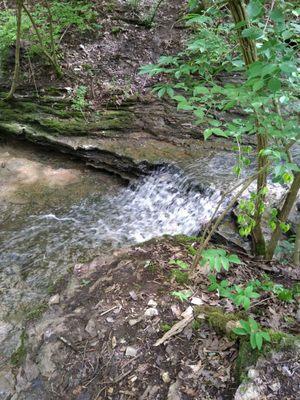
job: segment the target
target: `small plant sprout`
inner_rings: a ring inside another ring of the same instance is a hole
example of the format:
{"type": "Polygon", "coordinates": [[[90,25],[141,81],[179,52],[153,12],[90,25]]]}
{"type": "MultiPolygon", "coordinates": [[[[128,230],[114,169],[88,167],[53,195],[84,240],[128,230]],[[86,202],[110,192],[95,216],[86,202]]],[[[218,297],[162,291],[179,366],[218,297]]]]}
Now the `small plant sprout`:
{"type": "Polygon", "coordinates": [[[187,301],[192,295],[193,294],[192,291],[188,290],[183,290],[181,291],[175,291],[171,292],[171,295],[177,298],[182,302],[187,301]]]}
{"type": "Polygon", "coordinates": [[[187,270],[189,267],[189,265],[185,262],[179,259],[171,259],[169,262],[170,265],[175,265],[179,267],[179,268],[183,270],[187,270]]]}
{"type": "Polygon", "coordinates": [[[246,311],[250,308],[252,298],[253,299],[257,299],[261,296],[260,295],[259,293],[255,292],[252,285],[249,285],[245,288],[240,287],[242,286],[237,285],[233,288],[235,289],[235,294],[234,292],[231,296],[233,303],[238,306],[242,306],[246,311]]]}
{"type": "Polygon", "coordinates": [[[269,333],[260,329],[260,325],[253,319],[249,317],[248,321],[240,320],[239,322],[241,327],[237,327],[233,329],[233,331],[236,335],[243,336],[249,336],[251,348],[253,349],[257,349],[260,351],[262,348],[264,340],[265,341],[270,342],[270,337],[269,333]]]}
{"type": "Polygon", "coordinates": [[[222,268],[227,271],[229,270],[230,264],[241,264],[241,261],[236,254],[228,254],[225,250],[221,249],[208,249],[203,251],[202,252],[202,256],[201,265],[205,265],[205,264],[209,263],[211,270],[215,270],[217,272],[221,272],[222,268]]]}

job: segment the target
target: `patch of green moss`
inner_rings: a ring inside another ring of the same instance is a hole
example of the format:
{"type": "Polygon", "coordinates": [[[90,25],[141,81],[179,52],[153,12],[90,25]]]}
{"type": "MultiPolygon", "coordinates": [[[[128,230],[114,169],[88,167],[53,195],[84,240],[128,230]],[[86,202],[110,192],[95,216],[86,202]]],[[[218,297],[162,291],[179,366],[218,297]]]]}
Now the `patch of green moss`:
{"type": "Polygon", "coordinates": [[[186,284],[187,284],[189,280],[189,276],[187,272],[182,271],[178,269],[171,271],[171,276],[174,277],[176,282],[181,285],[186,284]]]}
{"type": "Polygon", "coordinates": [[[25,331],[26,330],[23,330],[20,337],[20,344],[19,346],[11,356],[11,361],[12,365],[16,366],[20,366],[23,362],[25,359],[27,353],[26,346],[25,342],[26,344],[27,335],[25,331]]]}
{"type": "Polygon", "coordinates": [[[241,338],[239,344],[239,349],[238,356],[236,360],[235,369],[235,374],[234,372],[236,382],[239,384],[240,383],[245,379],[247,370],[251,365],[255,365],[258,359],[261,354],[257,349],[253,350],[251,347],[249,340],[246,338],[241,338]]]}
{"type": "Polygon", "coordinates": [[[180,234],[179,235],[175,235],[174,237],[178,243],[179,242],[180,244],[189,245],[190,245],[195,242],[199,241],[199,238],[195,236],[188,236],[180,234]]]}
{"type": "Polygon", "coordinates": [[[40,318],[44,312],[45,312],[48,307],[47,304],[43,303],[39,303],[41,304],[37,304],[30,308],[27,308],[25,311],[25,320],[28,321],[34,320],[40,318]]]}
{"type": "MultiPolygon", "coordinates": [[[[233,321],[239,321],[242,317],[241,313],[225,313],[220,309],[216,307],[208,306],[198,306],[195,310],[196,315],[204,314],[208,323],[218,334],[224,335],[233,335],[228,331],[227,326],[228,322],[233,321]]],[[[235,339],[237,337],[233,334],[235,339]]]]}
{"type": "Polygon", "coordinates": [[[239,351],[238,356],[236,360],[235,373],[235,378],[237,383],[241,383],[247,376],[246,374],[249,367],[256,364],[257,361],[260,356],[265,356],[272,351],[279,351],[283,349],[291,348],[295,346],[298,341],[300,344],[300,337],[291,335],[281,332],[277,332],[269,330],[268,332],[270,336],[270,343],[265,342],[261,351],[259,351],[256,349],[252,349],[248,338],[240,338],[239,345],[239,351]]]}
{"type": "Polygon", "coordinates": [[[201,321],[197,320],[194,320],[192,324],[192,326],[193,330],[197,331],[200,330],[202,323],[201,325],[201,321]]]}

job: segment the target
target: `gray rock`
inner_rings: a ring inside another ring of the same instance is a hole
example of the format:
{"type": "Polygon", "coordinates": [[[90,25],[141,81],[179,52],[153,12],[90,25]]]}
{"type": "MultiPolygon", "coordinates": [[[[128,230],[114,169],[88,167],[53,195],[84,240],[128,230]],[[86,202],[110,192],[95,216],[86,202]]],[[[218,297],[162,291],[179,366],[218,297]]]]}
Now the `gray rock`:
{"type": "Polygon", "coordinates": [[[97,334],[97,328],[96,323],[94,319],[90,319],[87,324],[85,328],[85,331],[88,332],[91,337],[95,337],[97,334]]]}
{"type": "Polygon", "coordinates": [[[135,357],[137,354],[138,350],[135,348],[131,346],[128,346],[126,349],[125,355],[129,357],[135,357]]]}
{"type": "Polygon", "coordinates": [[[30,382],[37,378],[39,374],[39,371],[37,365],[31,360],[30,356],[27,356],[24,366],[24,372],[27,380],[30,382]]]}
{"type": "Polygon", "coordinates": [[[180,386],[178,380],[172,384],[170,385],[167,397],[167,400],[181,400],[182,397],[180,393],[179,386],[180,386]]]}
{"type": "Polygon", "coordinates": [[[38,359],[38,368],[41,374],[49,378],[53,375],[54,372],[57,368],[55,364],[51,359],[53,355],[61,355],[61,352],[59,351],[60,345],[60,343],[56,342],[52,343],[48,343],[43,346],[39,354],[38,359]]]}
{"type": "Polygon", "coordinates": [[[16,380],[14,375],[9,367],[6,368],[1,370],[0,373],[0,398],[9,398],[9,396],[13,394],[15,390],[15,386],[16,380]]]}
{"type": "Polygon", "coordinates": [[[12,329],[12,325],[3,321],[0,321],[0,343],[4,341],[5,340],[12,329]]]}
{"type": "Polygon", "coordinates": [[[234,400],[262,400],[261,394],[260,392],[254,384],[250,384],[244,385],[242,383],[238,389],[238,390],[235,395],[234,400]]]}
{"type": "Polygon", "coordinates": [[[157,309],[152,307],[150,308],[148,308],[145,312],[144,314],[146,318],[152,318],[158,315],[159,314],[157,309]]]}
{"type": "Polygon", "coordinates": [[[51,305],[56,305],[60,303],[60,296],[61,295],[57,294],[53,296],[49,299],[49,300],[48,304],[51,305]]]}
{"type": "Polygon", "coordinates": [[[150,299],[147,305],[150,307],[154,307],[154,309],[157,305],[157,302],[152,299],[150,299]]]}

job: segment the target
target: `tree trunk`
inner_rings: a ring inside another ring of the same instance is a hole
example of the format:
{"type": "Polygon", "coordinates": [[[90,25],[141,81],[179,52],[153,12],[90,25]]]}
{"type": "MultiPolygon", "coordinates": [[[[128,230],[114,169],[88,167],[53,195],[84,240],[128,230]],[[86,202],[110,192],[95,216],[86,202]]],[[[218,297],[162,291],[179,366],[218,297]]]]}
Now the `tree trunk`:
{"type": "Polygon", "coordinates": [[[20,72],[20,57],[21,35],[22,13],[23,0],[17,0],[16,3],[16,9],[17,27],[16,38],[15,59],[15,64],[11,87],[9,92],[5,100],[9,100],[13,99],[18,83],[20,72]]]}
{"type": "MultiPolygon", "coordinates": [[[[255,226],[252,232],[252,236],[254,252],[257,255],[266,255],[266,245],[262,229],[262,214],[260,211],[260,205],[264,202],[265,198],[261,193],[267,184],[267,171],[265,167],[267,166],[268,160],[266,156],[261,156],[260,152],[267,147],[267,137],[263,134],[257,133],[258,171],[261,171],[258,176],[257,183],[257,189],[256,212],[254,217],[255,221],[255,226]]],[[[240,44],[245,64],[248,67],[258,59],[257,56],[255,41],[251,39],[242,37],[242,31],[247,28],[249,28],[249,22],[247,18],[246,10],[243,1],[239,0],[228,0],[228,6],[234,20],[235,24],[239,26],[237,29],[240,44]]],[[[257,115],[257,124],[259,124],[259,119],[257,115]]]]}
{"type": "Polygon", "coordinates": [[[296,172],[294,178],[294,180],[288,193],[285,201],[279,213],[278,217],[278,221],[275,229],[271,237],[267,250],[267,258],[271,260],[272,259],[277,245],[281,235],[280,223],[285,223],[294,204],[296,200],[300,187],[300,172],[296,172]]]}
{"type": "Polygon", "coordinates": [[[296,266],[300,266],[300,221],[297,226],[296,235],[295,244],[294,259],[294,263],[296,266]]]}

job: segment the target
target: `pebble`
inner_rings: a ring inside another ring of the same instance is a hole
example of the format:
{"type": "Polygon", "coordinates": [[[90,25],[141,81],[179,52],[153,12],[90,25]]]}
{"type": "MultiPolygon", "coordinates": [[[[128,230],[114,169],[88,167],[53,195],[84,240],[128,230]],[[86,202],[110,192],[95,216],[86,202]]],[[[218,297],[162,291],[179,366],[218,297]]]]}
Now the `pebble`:
{"type": "Polygon", "coordinates": [[[126,349],[125,355],[129,357],[135,357],[137,354],[138,350],[135,348],[130,346],[129,345],[126,349]]]}
{"type": "Polygon", "coordinates": [[[129,325],[132,326],[136,325],[139,321],[138,319],[130,319],[129,321],[129,325]]]}
{"type": "Polygon", "coordinates": [[[155,308],[151,308],[153,307],[149,308],[145,311],[144,315],[146,316],[144,317],[151,318],[152,318],[158,315],[159,314],[157,309],[155,308]]]}
{"type": "Polygon", "coordinates": [[[150,307],[156,307],[157,306],[157,302],[152,299],[150,299],[147,305],[150,307]]]}
{"type": "Polygon", "coordinates": [[[192,297],[191,302],[191,304],[196,305],[202,305],[204,304],[203,300],[197,297],[192,297]]]}
{"type": "Polygon", "coordinates": [[[87,324],[85,328],[85,331],[92,337],[96,336],[97,334],[97,330],[95,321],[92,319],[90,319],[87,324]]]}
{"type": "Polygon", "coordinates": [[[248,374],[248,378],[250,379],[254,379],[258,377],[259,376],[259,372],[256,369],[252,368],[250,370],[249,368],[248,374]]]}
{"type": "Polygon", "coordinates": [[[51,305],[56,305],[60,303],[60,298],[59,294],[55,294],[57,295],[52,296],[49,300],[48,304],[51,305]]]}
{"type": "Polygon", "coordinates": [[[165,371],[161,373],[161,376],[164,383],[170,383],[171,380],[168,372],[165,371]]]}
{"type": "Polygon", "coordinates": [[[132,300],[137,301],[138,300],[138,296],[137,295],[134,291],[130,291],[129,294],[132,300]]]}

